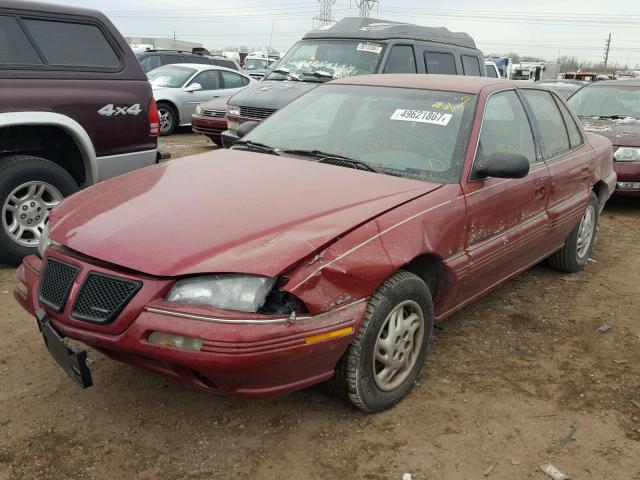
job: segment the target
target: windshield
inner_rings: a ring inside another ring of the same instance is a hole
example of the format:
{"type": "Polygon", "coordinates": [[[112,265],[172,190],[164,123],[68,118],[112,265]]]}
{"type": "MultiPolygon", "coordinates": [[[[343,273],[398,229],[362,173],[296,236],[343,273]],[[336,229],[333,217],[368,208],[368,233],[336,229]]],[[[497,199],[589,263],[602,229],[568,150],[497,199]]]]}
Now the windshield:
{"type": "Polygon", "coordinates": [[[305,40],[294,45],[280,61],[274,71],[268,76],[268,80],[282,80],[288,78],[286,72],[290,72],[295,77],[309,81],[324,81],[335,78],[375,73],[386,44],[378,42],[371,42],[356,40],[305,40]]]}
{"type": "Polygon", "coordinates": [[[250,59],[246,59],[245,65],[245,69],[248,70],[266,69],[268,64],[267,59],[251,58],[250,59]]]}
{"type": "Polygon", "coordinates": [[[250,148],[252,144],[274,149],[277,154],[293,156],[300,159],[321,161],[329,155],[339,156],[364,165],[370,170],[419,180],[449,183],[458,182],[475,106],[475,95],[401,88],[327,84],[317,88],[299,98],[270,117],[242,139],[247,145],[239,145],[233,148],[250,148]]]}
{"type": "Polygon", "coordinates": [[[195,69],[172,65],[167,65],[150,71],[147,75],[152,86],[177,88],[182,87],[185,83],[196,71],[195,69]]]}
{"type": "Polygon", "coordinates": [[[629,117],[640,118],[640,87],[634,87],[619,85],[608,85],[606,86],[588,86],[576,92],[568,101],[570,105],[578,116],[585,117],[629,117]]]}

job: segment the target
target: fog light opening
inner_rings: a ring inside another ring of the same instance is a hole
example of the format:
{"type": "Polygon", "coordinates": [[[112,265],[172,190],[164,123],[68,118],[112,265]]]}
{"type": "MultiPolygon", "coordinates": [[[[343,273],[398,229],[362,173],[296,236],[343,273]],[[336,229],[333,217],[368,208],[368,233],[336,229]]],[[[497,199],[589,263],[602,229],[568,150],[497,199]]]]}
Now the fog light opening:
{"type": "Polygon", "coordinates": [[[177,336],[161,332],[154,331],[149,336],[147,340],[150,343],[157,345],[167,346],[192,351],[200,351],[202,347],[203,342],[201,339],[190,337],[177,336]]]}
{"type": "Polygon", "coordinates": [[[218,389],[219,387],[210,379],[201,373],[196,370],[192,370],[193,373],[199,381],[203,383],[206,386],[211,389],[218,389]]]}

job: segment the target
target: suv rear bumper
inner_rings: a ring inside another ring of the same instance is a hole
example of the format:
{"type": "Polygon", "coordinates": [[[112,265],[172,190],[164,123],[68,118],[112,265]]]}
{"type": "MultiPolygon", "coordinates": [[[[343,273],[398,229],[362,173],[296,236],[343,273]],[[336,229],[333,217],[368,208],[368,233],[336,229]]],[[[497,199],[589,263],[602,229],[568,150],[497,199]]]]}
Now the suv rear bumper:
{"type": "Polygon", "coordinates": [[[150,150],[99,157],[96,159],[97,171],[97,181],[102,181],[137,169],[156,164],[158,160],[158,152],[156,148],[150,150]]]}

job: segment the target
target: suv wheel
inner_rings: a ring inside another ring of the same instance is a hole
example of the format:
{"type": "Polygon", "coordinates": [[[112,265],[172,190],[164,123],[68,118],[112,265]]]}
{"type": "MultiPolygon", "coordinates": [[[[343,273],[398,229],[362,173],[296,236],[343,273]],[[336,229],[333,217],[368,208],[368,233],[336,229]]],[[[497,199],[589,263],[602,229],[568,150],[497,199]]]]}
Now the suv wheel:
{"type": "Polygon", "coordinates": [[[0,160],[0,262],[17,265],[24,256],[35,253],[50,211],[65,197],[77,191],[78,187],[71,175],[58,165],[48,160],[34,156],[16,155],[0,160]]]}
{"type": "Polygon", "coordinates": [[[163,136],[169,135],[173,133],[177,126],[178,120],[178,115],[174,107],[167,103],[163,102],[158,102],[157,106],[160,119],[160,134],[163,136]]]}

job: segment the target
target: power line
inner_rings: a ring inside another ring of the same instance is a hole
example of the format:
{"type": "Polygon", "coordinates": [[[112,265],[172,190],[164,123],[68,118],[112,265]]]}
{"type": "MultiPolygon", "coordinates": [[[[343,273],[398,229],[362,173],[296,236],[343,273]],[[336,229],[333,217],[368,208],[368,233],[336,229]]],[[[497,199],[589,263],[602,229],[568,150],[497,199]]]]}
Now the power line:
{"type": "Polygon", "coordinates": [[[336,0],[319,0],[320,6],[320,12],[318,16],[314,18],[314,25],[318,27],[324,27],[330,25],[335,22],[332,15],[332,6],[335,4],[336,0]]]}

